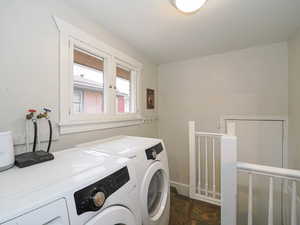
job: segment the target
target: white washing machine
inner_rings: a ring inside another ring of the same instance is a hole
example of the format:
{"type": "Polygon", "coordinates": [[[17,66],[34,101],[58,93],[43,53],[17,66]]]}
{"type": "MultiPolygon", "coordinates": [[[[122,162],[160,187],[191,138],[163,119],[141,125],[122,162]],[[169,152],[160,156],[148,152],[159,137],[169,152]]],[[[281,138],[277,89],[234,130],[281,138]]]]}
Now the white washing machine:
{"type": "Polygon", "coordinates": [[[80,149],[73,149],[55,153],[55,160],[21,169],[16,167],[1,173],[0,174],[1,185],[0,186],[0,224],[7,225],[114,225],[118,224],[131,225],[141,225],[141,219],[139,207],[137,203],[137,184],[134,166],[131,161],[126,158],[117,157],[89,149],[90,148],[80,149]]]}
{"type": "Polygon", "coordinates": [[[142,221],[143,225],[168,225],[169,221],[170,201],[170,196],[169,173],[167,153],[166,152],[163,141],[159,139],[137,137],[125,136],[120,136],[111,138],[82,144],[79,147],[90,147],[98,151],[117,156],[126,157],[130,159],[134,164],[136,169],[139,193],[139,200],[142,216],[142,221]]]}

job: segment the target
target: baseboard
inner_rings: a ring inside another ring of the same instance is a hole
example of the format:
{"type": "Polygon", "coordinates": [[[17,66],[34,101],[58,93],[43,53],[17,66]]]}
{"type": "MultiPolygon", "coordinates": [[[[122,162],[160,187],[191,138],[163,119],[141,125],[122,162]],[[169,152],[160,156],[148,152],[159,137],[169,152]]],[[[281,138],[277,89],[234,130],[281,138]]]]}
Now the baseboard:
{"type": "Polygon", "coordinates": [[[170,181],[170,185],[175,188],[177,189],[175,190],[177,190],[179,194],[184,196],[189,197],[189,185],[173,181],[170,181]]]}

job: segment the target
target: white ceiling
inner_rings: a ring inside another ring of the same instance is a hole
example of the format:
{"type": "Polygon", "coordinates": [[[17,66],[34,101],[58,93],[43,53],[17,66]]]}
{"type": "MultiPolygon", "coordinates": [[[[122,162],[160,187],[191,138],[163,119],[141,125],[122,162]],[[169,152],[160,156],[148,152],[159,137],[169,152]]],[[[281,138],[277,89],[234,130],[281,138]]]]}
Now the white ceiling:
{"type": "Polygon", "coordinates": [[[287,40],[290,35],[300,27],[300,0],[208,0],[207,4],[199,11],[195,14],[191,15],[184,15],[179,12],[166,0],[64,0],[68,3],[94,19],[105,28],[126,41],[149,57],[155,62],[160,64],[169,62],[212,54],[259,45],[287,40]]]}

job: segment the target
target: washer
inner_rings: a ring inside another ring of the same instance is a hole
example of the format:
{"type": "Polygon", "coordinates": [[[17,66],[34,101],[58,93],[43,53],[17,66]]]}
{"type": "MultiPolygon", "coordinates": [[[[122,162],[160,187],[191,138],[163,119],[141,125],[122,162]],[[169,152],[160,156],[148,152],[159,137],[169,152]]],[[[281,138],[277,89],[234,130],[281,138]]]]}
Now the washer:
{"type": "Polygon", "coordinates": [[[134,166],[131,161],[126,158],[118,157],[103,153],[87,148],[76,148],[56,153],[55,154],[55,160],[21,169],[15,167],[0,174],[1,185],[0,188],[0,224],[7,225],[39,225],[43,224],[52,225],[114,225],[118,224],[131,225],[141,225],[141,219],[139,207],[137,203],[138,197],[136,176],[134,166]]]}
{"type": "Polygon", "coordinates": [[[163,141],[159,139],[125,136],[119,136],[111,138],[82,144],[79,147],[90,147],[98,151],[117,156],[126,157],[130,159],[135,165],[138,183],[139,195],[139,200],[142,216],[142,221],[143,225],[168,225],[169,220],[170,202],[170,196],[169,173],[167,153],[166,152],[163,141]]]}

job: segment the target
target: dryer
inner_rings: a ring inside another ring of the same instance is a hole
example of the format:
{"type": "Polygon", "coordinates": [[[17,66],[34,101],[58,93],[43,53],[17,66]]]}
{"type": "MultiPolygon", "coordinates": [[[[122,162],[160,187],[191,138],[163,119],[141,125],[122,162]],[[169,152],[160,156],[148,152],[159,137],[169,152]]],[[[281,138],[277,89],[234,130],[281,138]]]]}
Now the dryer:
{"type": "Polygon", "coordinates": [[[77,146],[84,147],[91,147],[97,151],[107,153],[116,156],[126,157],[134,163],[136,170],[139,195],[139,201],[142,217],[143,225],[168,225],[169,220],[170,202],[170,193],[169,176],[168,159],[164,144],[162,140],[158,139],[127,136],[120,136],[82,144],[77,146]]]}
{"type": "Polygon", "coordinates": [[[1,185],[0,188],[0,224],[7,225],[111,225],[117,224],[134,225],[141,225],[141,219],[139,207],[137,203],[137,184],[134,166],[131,161],[126,158],[117,157],[87,148],[75,148],[64,151],[55,153],[55,160],[21,169],[15,167],[0,174],[1,185]]]}

